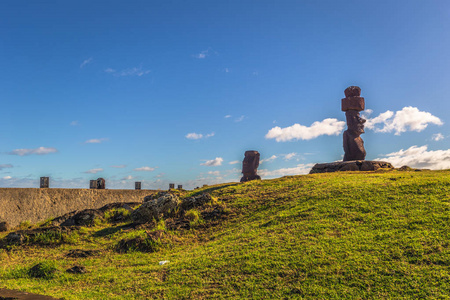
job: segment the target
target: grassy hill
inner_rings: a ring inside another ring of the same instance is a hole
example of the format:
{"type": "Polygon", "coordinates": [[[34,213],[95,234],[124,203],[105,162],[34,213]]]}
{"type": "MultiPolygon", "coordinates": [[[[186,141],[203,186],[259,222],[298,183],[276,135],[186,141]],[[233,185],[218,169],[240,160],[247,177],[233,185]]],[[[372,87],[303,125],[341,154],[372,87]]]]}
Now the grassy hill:
{"type": "Polygon", "coordinates": [[[450,171],[394,171],[390,172],[349,172],[295,176],[238,184],[224,184],[182,193],[181,198],[208,192],[214,197],[212,202],[187,212],[182,219],[172,218],[132,228],[126,228],[127,221],[111,224],[115,210],[95,221],[92,227],[81,227],[57,236],[40,236],[23,245],[7,247],[0,251],[0,287],[15,289],[70,299],[218,299],[222,298],[263,299],[446,299],[450,298],[450,171]],[[67,257],[73,249],[97,250],[96,254],[86,257],[67,257]],[[75,265],[85,266],[86,274],[71,274],[64,271],[75,265]],[[41,262],[41,276],[36,276],[30,269],[41,262]],[[159,261],[170,261],[160,266],[159,261]]]}

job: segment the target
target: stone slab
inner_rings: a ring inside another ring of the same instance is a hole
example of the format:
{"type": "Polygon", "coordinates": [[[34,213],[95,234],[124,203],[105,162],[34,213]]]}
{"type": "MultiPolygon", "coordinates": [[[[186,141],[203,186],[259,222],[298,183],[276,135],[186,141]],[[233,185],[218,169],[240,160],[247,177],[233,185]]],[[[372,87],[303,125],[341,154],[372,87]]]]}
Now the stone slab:
{"type": "Polygon", "coordinates": [[[341,107],[342,111],[354,110],[359,111],[363,111],[365,108],[365,101],[363,97],[355,96],[354,97],[350,97],[344,98],[341,100],[341,107]]]}
{"type": "Polygon", "coordinates": [[[320,173],[334,172],[347,171],[375,171],[379,169],[394,169],[391,163],[382,161],[374,161],[358,160],[353,161],[344,161],[329,163],[323,163],[314,165],[309,174],[320,173]]]}

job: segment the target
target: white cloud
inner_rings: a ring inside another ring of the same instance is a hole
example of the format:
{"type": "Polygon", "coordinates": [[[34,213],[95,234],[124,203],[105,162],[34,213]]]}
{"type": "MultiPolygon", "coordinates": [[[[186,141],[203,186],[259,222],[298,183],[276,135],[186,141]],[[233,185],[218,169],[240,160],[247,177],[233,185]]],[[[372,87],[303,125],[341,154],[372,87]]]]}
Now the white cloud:
{"type": "Polygon", "coordinates": [[[121,76],[119,77],[128,76],[137,76],[139,77],[150,73],[152,71],[150,70],[146,70],[141,67],[143,66],[138,67],[129,68],[119,71],[114,70],[116,69],[109,68],[105,69],[105,72],[111,74],[115,76],[121,76]]]}
{"type": "Polygon", "coordinates": [[[236,161],[232,161],[228,163],[232,165],[233,164],[238,164],[241,162],[237,160],[236,161]]]}
{"type": "Polygon", "coordinates": [[[264,159],[260,160],[260,163],[270,162],[278,158],[276,155],[272,155],[272,156],[266,159],[264,159]]]}
{"type": "Polygon", "coordinates": [[[94,174],[105,171],[101,168],[94,168],[96,169],[90,169],[90,170],[83,172],[85,173],[90,174],[94,174]]]}
{"type": "Polygon", "coordinates": [[[294,140],[308,140],[316,138],[322,135],[337,135],[341,133],[345,126],[345,122],[336,120],[338,119],[329,118],[319,122],[320,121],[315,122],[309,127],[304,126],[299,124],[295,124],[289,127],[284,128],[276,127],[269,130],[265,137],[267,139],[274,139],[278,142],[282,142],[294,140]]]}
{"type": "Polygon", "coordinates": [[[378,158],[375,160],[387,161],[394,165],[394,167],[400,167],[406,165],[410,167],[416,168],[437,169],[450,169],[450,149],[444,150],[432,150],[428,151],[428,147],[429,146],[425,145],[420,147],[416,146],[412,146],[406,150],[401,149],[400,151],[391,153],[385,155],[385,157],[378,158]]]}
{"type": "Polygon", "coordinates": [[[1,164],[0,166],[0,170],[4,169],[5,168],[13,168],[13,165],[9,164],[1,164]]]}
{"type": "Polygon", "coordinates": [[[90,139],[84,142],[85,144],[96,143],[103,143],[101,142],[106,141],[109,139],[107,138],[102,138],[98,139],[90,139]]]}
{"type": "Polygon", "coordinates": [[[286,160],[290,160],[297,156],[297,153],[293,152],[294,153],[291,153],[284,155],[284,159],[286,160]]]}
{"type": "Polygon", "coordinates": [[[144,171],[149,172],[153,171],[158,167],[153,167],[143,166],[145,167],[136,168],[132,171],[144,171]]]}
{"type": "Polygon", "coordinates": [[[91,58],[85,60],[81,63],[80,68],[84,68],[85,66],[93,61],[93,60],[92,56],[91,58]]]}
{"type": "Polygon", "coordinates": [[[188,133],[185,137],[188,139],[194,139],[194,140],[203,138],[203,134],[192,133],[188,133]]]}
{"type": "Polygon", "coordinates": [[[79,125],[79,122],[75,120],[76,121],[72,121],[70,124],[71,126],[75,126],[79,125]]]}
{"type": "Polygon", "coordinates": [[[215,135],[215,134],[213,131],[212,133],[204,135],[203,134],[195,133],[189,133],[185,136],[187,139],[191,139],[195,140],[205,138],[205,139],[211,137],[215,135]]]}
{"type": "Polygon", "coordinates": [[[8,154],[13,155],[23,156],[35,154],[38,155],[44,155],[58,152],[56,148],[50,147],[38,147],[40,148],[30,149],[16,149],[8,153],[8,154]]]}
{"type": "Polygon", "coordinates": [[[438,134],[434,134],[432,137],[432,140],[437,141],[443,140],[445,137],[440,133],[436,133],[438,134]]]}
{"type": "Polygon", "coordinates": [[[114,168],[124,168],[127,166],[125,165],[114,165],[110,167],[114,168]]]}
{"type": "Polygon", "coordinates": [[[225,115],[224,118],[231,118],[233,116],[229,115],[225,115]]]}
{"type": "Polygon", "coordinates": [[[300,164],[295,167],[289,168],[283,168],[275,170],[271,170],[271,171],[266,169],[258,170],[258,174],[262,177],[267,178],[271,178],[290,175],[293,175],[308,174],[314,164],[300,164]]]}
{"type": "Polygon", "coordinates": [[[227,74],[228,72],[229,74],[230,70],[229,68],[225,68],[224,70],[227,74]]]}
{"type": "Polygon", "coordinates": [[[220,171],[209,171],[208,173],[209,175],[220,176],[220,171]]]}
{"type": "Polygon", "coordinates": [[[209,49],[204,50],[197,54],[193,55],[193,57],[200,59],[204,59],[211,54],[212,51],[215,54],[217,54],[217,52],[213,51],[211,47],[207,48],[209,49]]]}
{"type": "Polygon", "coordinates": [[[6,176],[1,179],[8,180],[13,178],[10,176],[6,176]]]}
{"type": "Polygon", "coordinates": [[[391,111],[387,111],[372,119],[368,119],[364,126],[368,129],[371,129],[377,132],[389,133],[394,131],[395,135],[399,135],[403,132],[410,131],[414,131],[419,132],[424,130],[430,124],[441,125],[444,123],[437,117],[428,112],[420,111],[418,108],[409,106],[410,107],[405,107],[401,110],[395,113],[391,111]],[[377,128],[378,123],[382,125],[382,128],[377,128]]]}
{"type": "Polygon", "coordinates": [[[243,115],[241,116],[240,117],[235,119],[234,121],[236,122],[240,122],[244,120],[245,118],[245,116],[243,115]]]}
{"type": "Polygon", "coordinates": [[[127,176],[121,179],[124,180],[131,180],[134,178],[130,175],[127,176]]]}
{"type": "Polygon", "coordinates": [[[223,160],[224,159],[220,157],[216,157],[216,158],[212,160],[208,160],[204,163],[199,164],[201,165],[206,166],[220,166],[222,164],[223,160]]]}

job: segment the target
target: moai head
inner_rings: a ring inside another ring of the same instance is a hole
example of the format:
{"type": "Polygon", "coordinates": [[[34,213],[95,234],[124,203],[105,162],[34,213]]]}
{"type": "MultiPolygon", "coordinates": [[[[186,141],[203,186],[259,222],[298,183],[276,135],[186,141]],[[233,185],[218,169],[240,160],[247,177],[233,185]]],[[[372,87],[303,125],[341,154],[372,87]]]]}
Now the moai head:
{"type": "Polygon", "coordinates": [[[251,150],[252,151],[247,151],[245,152],[245,156],[243,161],[242,172],[244,174],[250,174],[254,175],[257,173],[257,169],[259,165],[260,155],[259,151],[255,151],[251,150]]]}
{"type": "Polygon", "coordinates": [[[348,130],[353,132],[355,135],[359,135],[365,132],[364,129],[364,124],[366,121],[364,118],[360,117],[360,115],[358,111],[354,110],[350,110],[346,112],[346,118],[347,122],[348,130]]]}

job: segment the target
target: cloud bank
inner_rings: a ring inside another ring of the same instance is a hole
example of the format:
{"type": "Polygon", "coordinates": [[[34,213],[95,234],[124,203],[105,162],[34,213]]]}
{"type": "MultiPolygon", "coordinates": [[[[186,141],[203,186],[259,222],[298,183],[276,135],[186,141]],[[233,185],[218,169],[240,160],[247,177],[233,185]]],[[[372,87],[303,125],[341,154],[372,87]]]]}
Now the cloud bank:
{"type": "Polygon", "coordinates": [[[195,133],[188,133],[185,137],[188,139],[196,140],[204,138],[206,139],[207,138],[214,136],[215,134],[213,131],[212,133],[204,135],[203,134],[195,133]]]}
{"type": "Polygon", "coordinates": [[[316,138],[322,135],[336,135],[340,134],[343,130],[346,123],[333,118],[328,118],[320,122],[319,121],[315,122],[309,127],[298,124],[295,124],[289,127],[281,128],[277,126],[269,130],[265,137],[267,139],[274,139],[278,142],[283,142],[295,140],[308,140],[316,138]]]}
{"type": "Polygon", "coordinates": [[[216,157],[216,158],[212,160],[208,160],[204,163],[199,164],[201,165],[206,166],[220,166],[222,164],[223,160],[224,159],[220,157],[216,157]]]}
{"type": "Polygon", "coordinates": [[[156,168],[157,167],[153,167],[143,166],[145,167],[135,168],[134,171],[141,171],[150,172],[155,170],[156,168]]]}
{"type": "Polygon", "coordinates": [[[57,152],[59,151],[55,148],[51,147],[38,147],[40,148],[30,149],[16,149],[8,153],[8,154],[13,155],[24,156],[36,154],[34,155],[44,155],[57,152]]]}
{"type": "Polygon", "coordinates": [[[450,169],[450,149],[444,150],[432,150],[428,151],[428,146],[426,145],[419,147],[415,145],[405,150],[402,149],[399,151],[387,154],[383,157],[375,159],[376,160],[388,161],[394,165],[394,167],[400,167],[406,165],[415,168],[438,169],[450,169]]]}
{"type": "Polygon", "coordinates": [[[412,131],[420,132],[427,128],[429,124],[441,125],[444,123],[437,117],[428,112],[421,111],[415,107],[408,106],[397,112],[387,111],[372,119],[368,118],[365,124],[365,128],[373,130],[376,132],[388,133],[395,132],[395,135],[399,135],[403,132],[412,131]],[[381,127],[377,126],[381,124],[381,127]]]}

